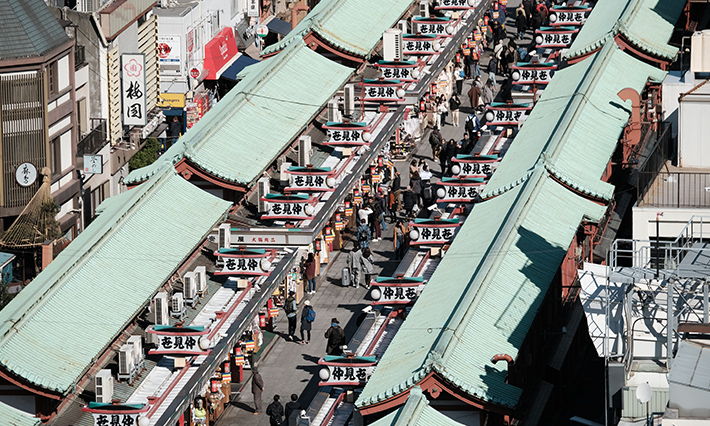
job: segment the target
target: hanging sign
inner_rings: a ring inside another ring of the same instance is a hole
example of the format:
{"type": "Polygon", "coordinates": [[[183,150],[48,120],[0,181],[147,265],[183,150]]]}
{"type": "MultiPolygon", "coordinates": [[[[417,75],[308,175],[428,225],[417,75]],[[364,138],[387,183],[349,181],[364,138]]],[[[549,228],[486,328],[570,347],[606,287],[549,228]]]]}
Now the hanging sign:
{"type": "Polygon", "coordinates": [[[403,55],[432,55],[440,53],[441,45],[437,39],[436,35],[421,35],[405,34],[403,37],[403,55]]]}
{"type": "Polygon", "coordinates": [[[573,40],[573,36],[580,30],[574,27],[542,27],[535,31],[536,36],[535,38],[536,48],[562,48],[569,47],[573,40]]]}
{"type": "Polygon", "coordinates": [[[29,162],[26,162],[19,165],[16,170],[15,173],[16,180],[19,185],[25,187],[32,185],[36,181],[37,177],[37,170],[33,164],[29,162]]]}
{"type": "Polygon", "coordinates": [[[512,73],[513,83],[511,84],[541,85],[548,84],[558,66],[553,63],[523,63],[519,62],[510,68],[514,69],[512,73]]]}
{"type": "Polygon", "coordinates": [[[247,0],[247,16],[250,17],[259,17],[259,0],[247,0]]]}
{"type": "Polygon", "coordinates": [[[398,80],[370,79],[365,79],[364,82],[359,84],[363,87],[364,101],[367,102],[400,102],[404,101],[405,90],[402,88],[403,83],[398,80]]]}
{"type": "Polygon", "coordinates": [[[493,102],[487,107],[488,111],[485,116],[487,121],[485,125],[492,126],[516,126],[526,118],[526,114],[532,109],[532,104],[513,104],[493,102]]]}
{"type": "Polygon", "coordinates": [[[586,19],[587,14],[591,12],[591,8],[584,6],[555,6],[550,10],[549,19],[548,17],[551,26],[566,26],[571,25],[576,26],[583,25],[586,19]]]}
{"type": "Polygon", "coordinates": [[[203,326],[196,326],[178,327],[166,325],[156,325],[147,327],[146,332],[153,335],[158,343],[158,348],[149,350],[150,355],[158,354],[163,355],[205,355],[210,352],[202,349],[201,345],[206,347],[208,346],[203,339],[202,344],[199,340],[205,338],[209,331],[205,330],[203,326]]]}
{"type": "Polygon", "coordinates": [[[437,189],[438,203],[446,202],[447,203],[453,202],[458,203],[471,203],[480,201],[480,194],[485,187],[485,183],[483,183],[483,179],[475,178],[443,178],[439,183],[440,187],[437,189]]]}
{"type": "Polygon", "coordinates": [[[150,406],[143,404],[116,404],[91,402],[86,406],[82,407],[83,412],[91,413],[94,419],[94,426],[108,426],[117,425],[138,426],[140,419],[144,416],[147,420],[147,413],[150,406]]]}
{"type": "Polygon", "coordinates": [[[415,219],[415,221],[410,223],[410,245],[439,244],[445,244],[450,242],[454,235],[459,224],[459,219],[415,219]]]}
{"type": "Polygon", "coordinates": [[[370,357],[358,357],[332,356],[328,355],[317,362],[323,367],[319,372],[319,376],[321,380],[319,386],[361,386],[366,384],[373,372],[376,366],[376,359],[374,356],[370,357]]]}
{"type": "Polygon", "coordinates": [[[475,0],[439,0],[437,5],[433,8],[436,10],[451,10],[455,9],[459,10],[464,9],[475,9],[474,4],[475,6],[475,0]]]}
{"type": "Polygon", "coordinates": [[[417,82],[420,75],[417,62],[413,61],[387,61],[381,60],[372,65],[379,69],[383,78],[386,79],[397,79],[406,82],[417,82]]]}
{"type": "MultiPolygon", "coordinates": [[[[369,128],[366,122],[328,122],[322,127],[327,131],[329,138],[323,145],[340,146],[361,146],[369,143],[371,139],[371,134],[368,130],[369,128]]],[[[390,92],[383,90],[385,95],[390,92]]],[[[367,95],[367,87],[364,93],[367,95]]],[[[372,92],[376,95],[378,93],[372,92]]]]}
{"type": "Polygon", "coordinates": [[[254,249],[248,249],[242,245],[240,247],[235,249],[229,248],[224,248],[220,249],[214,253],[223,264],[221,271],[216,271],[214,275],[237,275],[260,276],[266,276],[270,274],[271,261],[276,257],[276,250],[254,249]]]}
{"type": "Polygon", "coordinates": [[[121,59],[122,99],[123,117],[123,125],[130,126],[138,125],[143,127],[146,123],[146,98],[145,75],[145,54],[122,54],[121,59]]]}
{"type": "Polygon", "coordinates": [[[334,191],[336,180],[333,176],[330,168],[300,167],[291,167],[286,171],[290,176],[290,186],[284,189],[288,192],[309,191],[334,191]]]}
{"type": "Polygon", "coordinates": [[[306,195],[300,195],[298,194],[288,195],[268,194],[260,199],[269,203],[269,209],[267,213],[261,216],[262,219],[300,220],[312,219],[315,209],[314,204],[318,201],[306,195]]]}
{"type": "Polygon", "coordinates": [[[417,25],[417,32],[422,35],[434,35],[438,37],[452,37],[455,32],[455,21],[448,17],[413,17],[412,23],[417,25]]]}
{"type": "Polygon", "coordinates": [[[498,155],[457,155],[453,160],[456,164],[452,167],[453,177],[460,178],[490,178],[500,162],[498,155]]]}
{"type": "Polygon", "coordinates": [[[181,53],[181,35],[163,35],[158,37],[158,59],[160,67],[160,71],[161,75],[182,76],[181,53]]]}
{"type": "Polygon", "coordinates": [[[370,283],[372,289],[370,294],[374,301],[370,304],[375,305],[409,304],[416,299],[423,288],[425,283],[422,277],[378,277],[370,283]]]}

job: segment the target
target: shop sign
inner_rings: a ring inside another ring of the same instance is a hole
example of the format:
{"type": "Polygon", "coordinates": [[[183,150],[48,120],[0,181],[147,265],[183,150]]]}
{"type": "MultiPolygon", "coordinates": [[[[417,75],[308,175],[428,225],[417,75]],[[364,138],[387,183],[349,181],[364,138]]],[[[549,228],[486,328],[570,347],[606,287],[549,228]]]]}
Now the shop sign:
{"type": "Polygon", "coordinates": [[[410,82],[418,81],[419,75],[418,64],[413,61],[399,61],[395,62],[389,61],[377,61],[379,62],[373,65],[380,70],[381,74],[384,79],[396,79],[401,81],[410,82]]]}
{"type": "Polygon", "coordinates": [[[417,219],[410,224],[411,228],[410,235],[411,240],[410,245],[439,244],[445,244],[450,242],[457,230],[459,223],[459,219],[437,219],[433,220],[423,219],[425,220],[417,219]]]}
{"type": "Polygon", "coordinates": [[[413,35],[403,36],[403,55],[432,55],[440,53],[441,46],[435,35],[425,35],[417,36],[413,35]]]}
{"type": "Polygon", "coordinates": [[[162,75],[171,75],[175,76],[182,75],[181,56],[181,36],[177,35],[163,35],[158,37],[158,57],[162,75]]]}
{"type": "MultiPolygon", "coordinates": [[[[202,326],[177,327],[164,325],[149,326],[146,330],[147,333],[154,335],[154,341],[158,341],[158,347],[149,351],[150,355],[158,354],[161,355],[205,355],[209,353],[200,347],[200,339],[204,339],[209,332],[202,326]]],[[[202,345],[206,346],[203,341],[202,345]]]]}
{"type": "Polygon", "coordinates": [[[327,356],[319,360],[318,364],[322,366],[319,375],[321,379],[319,386],[361,386],[366,384],[373,372],[376,366],[376,357],[354,357],[350,358],[337,356],[327,356]]]}
{"type": "MultiPolygon", "coordinates": [[[[367,123],[363,122],[349,122],[345,123],[339,122],[327,122],[323,128],[327,131],[329,138],[327,141],[323,142],[323,145],[342,146],[361,146],[370,142],[370,133],[367,131],[368,129],[367,123]]],[[[396,91],[396,87],[391,89],[396,91]]],[[[386,91],[385,95],[390,92],[386,91]]]]}
{"type": "Polygon", "coordinates": [[[99,174],[103,173],[103,161],[101,155],[83,155],[84,165],[84,173],[89,174],[99,174]]]}
{"type": "Polygon", "coordinates": [[[19,185],[25,187],[32,185],[36,181],[37,177],[37,170],[33,164],[28,162],[26,162],[19,165],[16,170],[15,173],[16,180],[19,185]]]}
{"type": "Polygon", "coordinates": [[[472,156],[470,155],[457,155],[453,160],[458,167],[458,173],[454,173],[453,176],[457,178],[490,178],[500,162],[497,155],[472,156]]]}
{"type": "Polygon", "coordinates": [[[87,412],[92,414],[94,421],[94,426],[111,426],[115,425],[124,426],[138,426],[141,417],[148,417],[144,414],[149,410],[149,405],[139,404],[118,404],[89,402],[89,405],[82,407],[82,412],[87,412]]]}
{"type": "Polygon", "coordinates": [[[309,191],[334,191],[336,181],[332,174],[329,167],[325,168],[303,167],[291,167],[286,171],[290,176],[290,186],[284,190],[288,192],[309,191]]]}
{"type": "Polygon", "coordinates": [[[256,35],[262,38],[266,37],[268,34],[269,30],[267,26],[265,25],[258,25],[255,27],[255,31],[256,35]]]}
{"type": "Polygon", "coordinates": [[[417,24],[417,32],[423,35],[434,35],[438,37],[452,37],[455,31],[454,21],[449,18],[414,18],[414,23],[417,24]]]}
{"type": "Polygon", "coordinates": [[[305,195],[296,194],[283,196],[275,194],[267,194],[266,197],[262,197],[261,201],[266,201],[269,205],[269,209],[267,213],[260,218],[264,219],[295,220],[303,220],[312,219],[315,210],[314,205],[317,201],[305,195]]]}
{"type": "Polygon", "coordinates": [[[121,57],[122,99],[123,113],[123,125],[132,126],[144,126],[146,123],[146,98],[145,75],[145,58],[144,54],[123,54],[121,57]]]}
{"type": "Polygon", "coordinates": [[[474,9],[474,1],[470,0],[439,0],[438,4],[434,8],[435,10],[450,9],[474,9]]]}
{"type": "MultiPolygon", "coordinates": [[[[163,108],[184,108],[185,106],[186,98],[185,94],[181,93],[159,93],[159,100],[156,105],[163,108]]],[[[199,71],[198,74],[199,77],[199,71]]]]}
{"type": "Polygon", "coordinates": [[[224,66],[228,64],[230,60],[238,54],[238,50],[232,27],[225,27],[212,39],[206,43],[204,49],[205,53],[204,68],[208,70],[208,74],[206,79],[215,80],[219,77],[218,73],[224,66]]]}
{"type": "Polygon", "coordinates": [[[401,276],[397,277],[378,277],[369,284],[372,288],[371,297],[375,300],[370,304],[375,305],[409,304],[414,301],[418,296],[424,285],[424,280],[420,277],[406,277],[401,276]]]}
{"type": "Polygon", "coordinates": [[[190,76],[195,79],[198,79],[200,75],[200,71],[198,68],[194,67],[190,69],[190,76]]]}
{"type": "Polygon", "coordinates": [[[461,179],[453,178],[443,178],[439,183],[440,187],[437,191],[437,202],[441,203],[443,202],[448,203],[452,202],[457,203],[472,203],[481,201],[480,194],[486,186],[482,179],[477,179],[465,178],[461,179]]]}
{"type": "Polygon", "coordinates": [[[579,30],[573,27],[543,27],[535,31],[536,37],[535,36],[536,48],[562,48],[569,47],[573,41],[573,37],[579,30]]]}
{"type": "Polygon", "coordinates": [[[555,26],[576,25],[574,26],[582,25],[586,19],[585,15],[591,11],[591,8],[580,6],[575,6],[571,7],[553,7],[550,11],[549,20],[551,26],[555,26]]]}
{"type": "Polygon", "coordinates": [[[247,0],[247,16],[250,17],[259,17],[259,0],[247,0]]]}
{"type": "Polygon", "coordinates": [[[222,271],[215,271],[215,275],[235,275],[268,276],[271,265],[270,261],[276,256],[276,250],[252,249],[248,249],[244,247],[234,249],[228,249],[224,248],[213,253],[218,257],[218,262],[222,261],[222,271]]]}
{"type": "Polygon", "coordinates": [[[537,64],[531,63],[518,63],[510,68],[514,70],[512,74],[513,84],[525,84],[529,85],[533,84],[540,85],[548,84],[550,82],[555,70],[558,68],[554,63],[541,63],[537,64]]]}
{"type": "Polygon", "coordinates": [[[400,102],[404,101],[404,91],[402,88],[403,83],[398,80],[386,80],[382,79],[378,80],[373,80],[365,79],[363,84],[362,82],[364,101],[367,102],[400,102]]]}
{"type": "Polygon", "coordinates": [[[287,240],[285,235],[278,234],[274,235],[257,234],[252,231],[247,232],[243,235],[237,234],[236,235],[233,230],[232,235],[233,239],[239,244],[247,244],[251,245],[258,244],[281,245],[286,245],[287,240]]]}
{"type": "Polygon", "coordinates": [[[486,125],[491,126],[516,126],[526,119],[526,115],[533,107],[529,104],[515,104],[499,103],[493,102],[488,107],[488,111],[485,116],[486,118],[486,125]]]}

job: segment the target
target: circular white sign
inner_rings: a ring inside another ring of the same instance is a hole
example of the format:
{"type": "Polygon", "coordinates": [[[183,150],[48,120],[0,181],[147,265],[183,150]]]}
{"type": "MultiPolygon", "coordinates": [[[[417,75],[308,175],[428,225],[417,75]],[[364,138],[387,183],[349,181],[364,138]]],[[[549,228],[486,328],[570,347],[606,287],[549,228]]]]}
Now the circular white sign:
{"type": "Polygon", "coordinates": [[[28,162],[26,162],[19,165],[15,173],[18,184],[24,187],[30,186],[36,181],[37,177],[37,170],[33,164],[28,162]]]}
{"type": "Polygon", "coordinates": [[[260,37],[266,37],[269,31],[267,26],[265,25],[257,25],[255,29],[256,34],[260,37]]]}

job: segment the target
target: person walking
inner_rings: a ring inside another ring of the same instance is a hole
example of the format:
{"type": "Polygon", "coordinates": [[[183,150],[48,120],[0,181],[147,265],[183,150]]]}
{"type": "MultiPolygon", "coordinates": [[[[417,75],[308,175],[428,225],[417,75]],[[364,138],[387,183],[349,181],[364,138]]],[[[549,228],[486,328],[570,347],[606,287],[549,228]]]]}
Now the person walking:
{"type": "Polygon", "coordinates": [[[440,148],[443,140],[443,136],[438,128],[439,127],[434,127],[431,132],[429,136],[429,143],[431,148],[432,156],[433,160],[436,154],[440,148]]]}
{"type": "Polygon", "coordinates": [[[362,266],[365,277],[364,286],[365,288],[369,289],[374,269],[374,259],[371,252],[370,248],[363,249],[362,258],[362,266]]]}
{"type": "Polygon", "coordinates": [[[447,174],[451,174],[452,159],[455,158],[458,153],[457,142],[452,138],[447,146],[446,155],[446,166],[447,174]]]}
{"type": "Polygon", "coordinates": [[[488,106],[494,101],[497,88],[495,84],[495,79],[488,79],[482,91],[482,100],[484,107],[488,106]]]}
{"type": "Polygon", "coordinates": [[[272,403],[267,406],[266,414],[269,416],[270,426],[281,426],[283,421],[284,409],[280,401],[280,395],[274,395],[272,403]]]}
{"type": "Polygon", "coordinates": [[[284,309],[287,315],[288,325],[288,335],[286,338],[296,342],[296,334],[295,336],[297,317],[297,312],[298,310],[294,291],[289,291],[288,296],[284,303],[284,309]]]}
{"type": "Polygon", "coordinates": [[[475,145],[478,141],[481,135],[481,124],[479,118],[475,114],[471,114],[467,118],[465,122],[465,129],[469,137],[468,143],[475,145]]]}
{"type": "Polygon", "coordinates": [[[302,408],[298,402],[298,394],[292,394],[290,398],[292,400],[286,404],[285,409],[286,426],[297,426],[298,420],[298,416],[302,408]]]}
{"type": "Polygon", "coordinates": [[[498,61],[495,55],[491,55],[488,66],[489,75],[488,78],[490,80],[496,81],[496,76],[498,64],[498,61]]]}
{"type": "Polygon", "coordinates": [[[398,220],[395,226],[394,231],[393,240],[395,255],[395,260],[401,260],[404,255],[404,247],[406,228],[402,220],[398,220]]]}
{"type": "Polygon", "coordinates": [[[371,232],[374,229],[372,233],[374,237],[372,241],[379,241],[381,238],[381,225],[383,217],[383,213],[382,208],[380,202],[374,199],[375,198],[370,198],[370,207],[373,213],[369,216],[371,228],[371,232]]]}
{"type": "MultiPolygon", "coordinates": [[[[461,103],[460,99],[455,92],[449,99],[449,109],[451,113],[452,121],[453,126],[459,126],[459,110],[461,103]]],[[[434,156],[434,152],[432,149],[432,156],[434,156]]]]}
{"type": "Polygon", "coordinates": [[[516,26],[518,35],[518,39],[523,40],[528,27],[528,21],[523,2],[519,6],[516,10],[516,26]]]}
{"type": "Polygon", "coordinates": [[[462,65],[458,64],[455,69],[454,71],[455,85],[455,90],[454,94],[458,95],[462,94],[463,84],[465,76],[465,72],[462,65]]]}
{"type": "Polygon", "coordinates": [[[301,325],[300,330],[301,340],[301,344],[310,344],[312,324],[315,320],[316,314],[313,308],[312,308],[310,300],[306,300],[304,303],[304,307],[301,313],[301,325]]]}
{"type": "Polygon", "coordinates": [[[422,184],[421,178],[417,169],[412,176],[410,180],[410,184],[412,191],[415,196],[416,204],[421,206],[422,184]]]}
{"type": "Polygon", "coordinates": [[[412,191],[411,185],[407,187],[402,196],[403,200],[403,203],[405,211],[405,217],[409,218],[413,217],[413,211],[416,204],[416,195],[412,191]]]}
{"type": "Polygon", "coordinates": [[[308,254],[308,257],[305,263],[305,276],[308,284],[307,289],[309,294],[315,294],[316,290],[316,262],[314,254],[312,252],[308,254]]]}
{"type": "Polygon", "coordinates": [[[331,327],[326,331],[324,336],[327,340],[327,344],[326,353],[329,355],[340,355],[342,352],[342,346],[345,345],[345,334],[343,330],[339,325],[337,318],[332,318],[331,323],[331,327]]]}
{"type": "Polygon", "coordinates": [[[439,97],[439,99],[437,109],[438,114],[439,112],[440,118],[440,127],[442,128],[445,126],[446,122],[446,117],[448,113],[448,110],[445,99],[443,97],[439,97]]]}
{"type": "Polygon", "coordinates": [[[252,414],[257,415],[263,413],[262,400],[262,393],[265,388],[263,379],[260,374],[256,366],[252,366],[252,385],[251,390],[254,397],[255,412],[252,414]]]}
{"type": "Polygon", "coordinates": [[[371,234],[370,229],[365,218],[360,218],[360,224],[357,231],[357,240],[359,247],[364,248],[369,247],[371,238],[371,234]]]}
{"type": "Polygon", "coordinates": [[[348,254],[348,266],[350,270],[352,279],[352,286],[359,289],[359,286],[362,268],[362,254],[360,246],[356,245],[348,254]]]}
{"type": "Polygon", "coordinates": [[[471,109],[475,110],[479,107],[479,103],[481,92],[481,90],[479,86],[474,82],[468,92],[468,96],[471,104],[471,109]]]}
{"type": "Polygon", "coordinates": [[[391,221],[393,222],[396,220],[397,214],[401,207],[400,199],[401,189],[401,176],[399,171],[395,171],[395,175],[392,181],[390,188],[390,197],[389,201],[390,203],[389,207],[391,216],[391,221]]]}

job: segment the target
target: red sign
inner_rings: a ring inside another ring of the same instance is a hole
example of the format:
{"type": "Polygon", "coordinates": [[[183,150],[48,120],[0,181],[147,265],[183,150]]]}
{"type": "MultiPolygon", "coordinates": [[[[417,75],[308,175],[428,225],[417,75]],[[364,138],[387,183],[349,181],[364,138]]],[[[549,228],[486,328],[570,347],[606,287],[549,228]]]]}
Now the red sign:
{"type": "Polygon", "coordinates": [[[234,34],[232,27],[225,27],[211,40],[205,46],[205,51],[204,68],[209,71],[206,79],[211,80],[215,80],[219,78],[219,73],[230,61],[233,58],[237,55],[238,50],[234,34]]]}
{"type": "Polygon", "coordinates": [[[165,43],[159,43],[158,48],[158,55],[160,59],[166,59],[169,55],[171,51],[171,48],[169,44],[165,43]]]}
{"type": "Polygon", "coordinates": [[[192,68],[190,71],[190,75],[191,77],[196,79],[198,78],[200,74],[200,70],[196,68],[192,68]]]}

